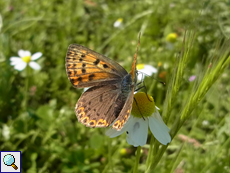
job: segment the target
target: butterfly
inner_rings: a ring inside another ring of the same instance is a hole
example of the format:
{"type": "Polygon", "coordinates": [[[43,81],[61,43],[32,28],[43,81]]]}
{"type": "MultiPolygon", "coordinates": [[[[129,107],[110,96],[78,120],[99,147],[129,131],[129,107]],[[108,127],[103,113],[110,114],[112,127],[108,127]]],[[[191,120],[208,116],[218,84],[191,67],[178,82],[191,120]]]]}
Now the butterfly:
{"type": "Polygon", "coordinates": [[[137,51],[136,51],[132,65],[131,72],[129,73],[120,65],[116,62],[98,53],[83,46],[76,44],[71,44],[68,48],[66,58],[66,63],[65,65],[68,78],[74,87],[78,88],[82,88],[91,87],[83,93],[79,99],[76,105],[75,110],[78,121],[88,127],[106,127],[112,124],[112,128],[117,130],[121,130],[124,125],[127,121],[130,115],[131,110],[134,96],[134,92],[136,84],[136,64],[137,54],[139,43],[138,41],[137,51]]]}

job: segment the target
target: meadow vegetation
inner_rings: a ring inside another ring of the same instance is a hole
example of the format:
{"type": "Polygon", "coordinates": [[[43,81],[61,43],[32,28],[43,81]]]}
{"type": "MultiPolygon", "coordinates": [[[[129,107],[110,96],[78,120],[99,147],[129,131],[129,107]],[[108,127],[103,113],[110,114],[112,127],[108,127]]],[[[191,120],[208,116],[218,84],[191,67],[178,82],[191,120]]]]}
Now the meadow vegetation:
{"type": "Polygon", "coordinates": [[[128,0],[121,1],[113,0],[51,0],[47,1],[33,0],[2,0],[0,6],[0,69],[0,151],[22,151],[22,172],[29,173],[53,173],[57,172],[70,173],[74,172],[85,173],[103,173],[154,172],[197,172],[206,173],[223,172],[230,173],[230,70],[229,66],[230,60],[229,54],[230,48],[230,1],[208,0],[204,1],[196,0],[161,1],[157,0],[132,1],[128,0]],[[163,119],[171,131],[172,142],[166,146],[161,145],[150,133],[147,144],[140,148],[138,156],[136,153],[137,148],[132,146],[127,143],[125,134],[112,139],[105,135],[106,129],[88,128],[78,122],[74,110],[77,101],[84,89],[75,89],[68,80],[65,68],[65,59],[68,46],[73,43],[81,44],[114,60],[130,71],[138,40],[139,31],[141,34],[141,40],[137,59],[139,63],[151,65],[159,70],[151,77],[145,77],[145,83],[148,94],[152,95],[163,119]],[[41,52],[43,56],[35,61],[41,66],[41,70],[35,70],[27,66],[23,71],[17,71],[10,63],[10,57],[17,56],[20,49],[28,50],[32,53],[41,52]],[[113,24],[117,21],[121,22],[118,26],[113,24]],[[165,82],[164,86],[156,80],[165,82]],[[139,166],[134,166],[135,161],[139,166]]]}

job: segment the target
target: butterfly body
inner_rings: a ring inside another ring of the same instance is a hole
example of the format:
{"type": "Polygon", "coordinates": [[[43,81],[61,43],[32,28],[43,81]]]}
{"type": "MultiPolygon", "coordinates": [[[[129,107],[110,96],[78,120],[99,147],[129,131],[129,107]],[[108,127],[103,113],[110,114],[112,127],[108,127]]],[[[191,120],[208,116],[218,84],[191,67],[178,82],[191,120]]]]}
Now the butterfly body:
{"type": "Polygon", "coordinates": [[[135,71],[136,57],[133,63],[131,72],[129,73],[121,66],[114,61],[100,54],[80,45],[74,44],[69,46],[66,57],[66,69],[67,75],[69,79],[73,86],[77,88],[91,87],[82,94],[77,103],[75,109],[76,114],[79,122],[87,126],[92,127],[107,127],[113,123],[112,127],[118,130],[121,129],[128,119],[131,111],[136,80],[135,71]]]}

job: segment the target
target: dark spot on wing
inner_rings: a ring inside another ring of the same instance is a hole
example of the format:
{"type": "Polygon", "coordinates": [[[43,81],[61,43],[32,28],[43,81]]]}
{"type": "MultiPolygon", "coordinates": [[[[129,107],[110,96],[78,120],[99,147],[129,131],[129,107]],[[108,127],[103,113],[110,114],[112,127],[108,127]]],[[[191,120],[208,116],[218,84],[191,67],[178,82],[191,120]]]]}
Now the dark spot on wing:
{"type": "Polygon", "coordinates": [[[100,61],[98,58],[97,60],[93,62],[95,64],[93,65],[98,65],[100,61]]]}
{"type": "Polygon", "coordinates": [[[80,77],[76,80],[81,81],[82,81],[82,77],[80,77]]]}
{"type": "Polygon", "coordinates": [[[76,81],[74,79],[70,79],[72,84],[73,83],[76,81]]]}
{"type": "Polygon", "coordinates": [[[83,72],[81,73],[86,73],[86,70],[84,69],[80,70],[83,72]]]}
{"type": "Polygon", "coordinates": [[[93,121],[88,124],[93,125],[95,124],[95,123],[93,121]]]}
{"type": "Polygon", "coordinates": [[[90,75],[89,76],[89,81],[94,80],[92,79],[96,76],[93,74],[92,74],[90,75]]]}
{"type": "Polygon", "coordinates": [[[108,68],[108,65],[107,64],[103,64],[104,69],[105,68],[108,68]]]}

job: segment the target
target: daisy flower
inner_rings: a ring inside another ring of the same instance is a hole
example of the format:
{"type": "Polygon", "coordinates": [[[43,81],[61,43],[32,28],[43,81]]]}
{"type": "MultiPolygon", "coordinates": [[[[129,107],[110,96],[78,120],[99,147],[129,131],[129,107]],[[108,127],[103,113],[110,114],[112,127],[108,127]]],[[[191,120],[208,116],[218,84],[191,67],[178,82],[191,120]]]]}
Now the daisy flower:
{"type": "Polygon", "coordinates": [[[116,28],[118,28],[122,26],[122,22],[124,20],[122,18],[118,18],[114,23],[113,26],[116,28]]]}
{"type": "Polygon", "coordinates": [[[171,137],[169,134],[169,129],[163,121],[155,105],[154,100],[149,94],[147,98],[147,95],[145,93],[141,92],[134,94],[135,101],[133,102],[131,114],[128,121],[120,131],[116,131],[115,129],[110,129],[106,131],[106,135],[110,137],[111,138],[118,136],[125,132],[127,133],[127,142],[131,145],[136,146],[134,147],[146,145],[148,133],[148,128],[149,126],[150,130],[154,136],[161,144],[166,145],[170,142],[171,142],[171,137]]]}
{"type": "Polygon", "coordinates": [[[41,51],[34,54],[31,57],[31,53],[30,51],[20,50],[18,52],[19,57],[11,57],[10,59],[11,63],[9,64],[13,65],[16,70],[21,71],[27,66],[28,63],[30,67],[35,70],[39,70],[41,68],[39,64],[33,61],[39,59],[42,55],[41,51]]]}
{"type": "Polygon", "coordinates": [[[149,75],[150,77],[153,73],[157,73],[158,70],[154,67],[150,65],[142,64],[137,64],[137,66],[136,67],[139,72],[142,72],[137,74],[139,75],[137,76],[138,80],[140,80],[141,81],[143,77],[143,74],[145,78],[145,75],[149,75]]]}

